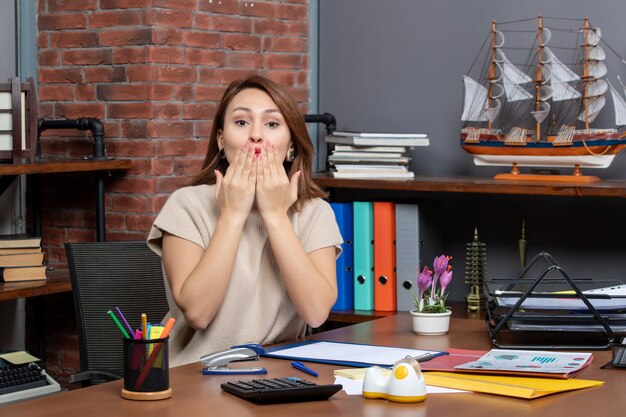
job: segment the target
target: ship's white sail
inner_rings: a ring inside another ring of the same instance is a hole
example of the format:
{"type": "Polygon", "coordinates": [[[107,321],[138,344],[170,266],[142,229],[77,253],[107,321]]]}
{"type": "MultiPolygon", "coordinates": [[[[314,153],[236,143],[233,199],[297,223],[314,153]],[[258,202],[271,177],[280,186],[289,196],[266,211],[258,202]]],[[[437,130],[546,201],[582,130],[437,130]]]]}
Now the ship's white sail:
{"type": "Polygon", "coordinates": [[[601,37],[601,29],[599,28],[592,28],[588,30],[587,44],[593,46],[597,45],[600,41],[601,37]]]}
{"type": "Polygon", "coordinates": [[[598,79],[591,82],[586,86],[586,95],[589,97],[593,97],[602,95],[606,92],[608,88],[608,84],[606,80],[602,79],[598,79]]]}
{"type": "Polygon", "coordinates": [[[559,101],[572,100],[580,98],[581,96],[580,92],[573,87],[566,83],[557,81],[556,77],[553,77],[551,83],[554,93],[552,99],[554,101],[559,101]]]}
{"type": "Polygon", "coordinates": [[[488,106],[488,90],[484,87],[468,76],[464,75],[463,77],[465,88],[464,107],[461,119],[464,121],[488,121],[484,111],[488,106]]]}
{"type": "Polygon", "coordinates": [[[554,94],[554,90],[553,89],[550,85],[545,84],[540,87],[540,93],[541,101],[546,101],[552,98],[554,94]]]}
{"type": "Polygon", "coordinates": [[[504,88],[507,100],[507,101],[511,102],[527,100],[532,99],[533,95],[521,86],[532,81],[532,79],[525,73],[512,64],[501,50],[497,50],[497,56],[496,63],[501,72],[502,84],[504,88]]]}
{"type": "Polygon", "coordinates": [[[552,35],[552,31],[548,28],[547,27],[543,27],[542,30],[542,40],[541,45],[542,47],[548,44],[551,39],[552,35]]]}
{"type": "Polygon", "coordinates": [[[604,96],[598,96],[588,100],[588,107],[587,111],[582,111],[579,115],[577,119],[583,122],[587,120],[589,123],[593,122],[606,103],[606,100],[604,96]]]}
{"type": "Polygon", "coordinates": [[[615,120],[617,126],[626,126],[626,101],[622,95],[609,83],[609,85],[613,101],[615,114],[615,120]]]}
{"type": "Polygon", "coordinates": [[[603,61],[606,59],[606,54],[602,47],[599,46],[595,46],[589,49],[589,58],[590,60],[603,61]]]}
{"type": "Polygon", "coordinates": [[[590,62],[589,65],[588,70],[589,76],[590,76],[594,78],[600,78],[604,77],[607,73],[607,68],[605,64],[601,61],[597,61],[595,62],[590,62]]]}
{"type": "Polygon", "coordinates": [[[555,77],[562,82],[568,82],[577,81],[581,78],[559,59],[548,47],[543,47],[543,53],[546,57],[544,60],[545,63],[549,65],[550,71],[553,77],[555,77]]]}
{"type": "Polygon", "coordinates": [[[543,48],[544,60],[544,72],[547,76],[546,77],[549,81],[553,91],[552,101],[560,101],[579,99],[581,96],[580,92],[567,83],[580,80],[580,77],[560,60],[549,48],[545,47],[543,48]]]}
{"type": "Polygon", "coordinates": [[[531,112],[532,115],[538,123],[542,123],[548,115],[549,112],[551,108],[550,104],[546,102],[541,102],[543,103],[540,103],[541,110],[531,112]]]}
{"type": "Polygon", "coordinates": [[[578,120],[588,123],[593,122],[605,105],[606,101],[604,94],[608,89],[609,85],[607,81],[601,78],[606,74],[606,67],[603,62],[606,58],[605,51],[598,45],[601,38],[601,30],[597,28],[586,30],[587,63],[586,61],[587,75],[592,79],[585,84],[584,89],[586,100],[586,109],[579,114],[578,120]]]}

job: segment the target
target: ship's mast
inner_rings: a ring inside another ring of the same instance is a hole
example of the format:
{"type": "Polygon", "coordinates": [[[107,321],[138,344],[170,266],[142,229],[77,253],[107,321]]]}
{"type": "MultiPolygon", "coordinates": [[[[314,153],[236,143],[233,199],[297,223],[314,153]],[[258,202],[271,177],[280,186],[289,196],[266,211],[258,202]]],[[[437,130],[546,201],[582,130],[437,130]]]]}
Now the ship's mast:
{"type": "MultiPolygon", "coordinates": [[[[494,19],[492,22],[491,59],[491,63],[490,61],[488,80],[489,82],[488,89],[488,107],[491,108],[493,99],[493,81],[495,77],[496,53],[496,46],[497,42],[496,38],[497,36],[496,23],[494,19]]],[[[488,121],[488,128],[490,132],[492,129],[492,122],[490,118],[488,121]]]]}
{"type": "Polygon", "coordinates": [[[585,47],[585,57],[583,65],[583,99],[585,110],[585,128],[587,132],[589,129],[589,99],[587,95],[587,87],[589,84],[590,79],[589,76],[589,56],[590,52],[589,43],[589,30],[590,32],[589,18],[585,17],[584,35],[585,39],[584,43],[585,47]]]}
{"type": "MultiPolygon", "coordinates": [[[[536,69],[536,83],[535,87],[536,91],[535,98],[535,110],[540,112],[541,108],[541,94],[542,72],[542,68],[543,40],[542,36],[543,32],[543,21],[542,16],[538,16],[538,63],[536,69]]],[[[535,140],[540,142],[540,130],[541,122],[536,121],[536,136],[535,140]]]]}

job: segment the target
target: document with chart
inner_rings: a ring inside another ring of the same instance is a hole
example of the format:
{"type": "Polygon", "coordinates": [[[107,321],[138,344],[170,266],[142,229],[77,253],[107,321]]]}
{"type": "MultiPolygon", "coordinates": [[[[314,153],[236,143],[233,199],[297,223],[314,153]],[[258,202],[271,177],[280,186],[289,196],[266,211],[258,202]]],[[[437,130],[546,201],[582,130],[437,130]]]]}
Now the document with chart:
{"type": "Polygon", "coordinates": [[[455,369],[466,372],[471,371],[501,374],[532,374],[538,376],[565,378],[571,377],[591,362],[592,358],[592,353],[567,352],[497,349],[492,349],[479,359],[471,362],[456,366],[455,369]]]}
{"type": "Polygon", "coordinates": [[[475,371],[487,373],[524,374],[531,374],[556,378],[570,378],[591,362],[593,355],[589,353],[571,352],[558,352],[535,350],[526,350],[492,349],[478,360],[455,366],[458,371],[475,371]]]}

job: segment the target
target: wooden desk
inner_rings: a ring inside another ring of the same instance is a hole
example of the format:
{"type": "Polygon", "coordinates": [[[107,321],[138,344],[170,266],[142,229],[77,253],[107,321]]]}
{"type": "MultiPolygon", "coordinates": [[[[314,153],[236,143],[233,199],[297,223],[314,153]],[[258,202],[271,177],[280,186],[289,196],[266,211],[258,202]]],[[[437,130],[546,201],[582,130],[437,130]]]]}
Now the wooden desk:
{"type": "Polygon", "coordinates": [[[131,160],[108,159],[98,160],[56,160],[48,159],[34,163],[18,164],[0,164],[0,195],[6,189],[17,176],[25,174],[32,176],[33,223],[33,234],[40,236],[41,232],[40,207],[41,207],[39,174],[85,172],[95,172],[97,181],[95,189],[96,199],[96,241],[105,241],[104,185],[104,171],[129,169],[133,166],[131,160]]]}
{"type": "MultiPolygon", "coordinates": [[[[600,366],[610,359],[610,351],[598,351],[592,365],[581,372],[580,378],[605,380],[606,384],[600,387],[564,393],[533,400],[525,400],[476,393],[430,395],[424,404],[398,404],[377,400],[366,400],[359,396],[348,396],[341,391],[328,401],[258,406],[223,392],[219,388],[222,382],[235,379],[252,379],[256,376],[202,376],[199,362],[174,369],[170,371],[170,385],[173,390],[173,397],[167,400],[146,402],[124,400],[119,396],[122,380],[0,407],[2,415],[26,417],[62,416],[67,417],[123,417],[150,416],[169,417],[188,416],[192,417],[217,416],[285,416],[392,417],[396,416],[407,417],[482,417],[487,415],[512,417],[527,416],[549,416],[588,417],[601,413],[608,416],[621,416],[626,408],[626,398],[623,394],[623,388],[626,383],[626,372],[618,370],[600,370],[600,366]]],[[[476,349],[487,349],[491,347],[484,321],[452,318],[450,334],[442,336],[415,336],[410,329],[410,316],[403,313],[314,335],[313,339],[394,345],[415,348],[444,350],[450,347],[476,349]]],[[[269,370],[268,377],[305,376],[291,368],[289,361],[263,358],[259,363],[269,370]]],[[[332,383],[334,379],[332,373],[336,366],[312,364],[321,376],[314,381],[321,383],[332,383]]]]}

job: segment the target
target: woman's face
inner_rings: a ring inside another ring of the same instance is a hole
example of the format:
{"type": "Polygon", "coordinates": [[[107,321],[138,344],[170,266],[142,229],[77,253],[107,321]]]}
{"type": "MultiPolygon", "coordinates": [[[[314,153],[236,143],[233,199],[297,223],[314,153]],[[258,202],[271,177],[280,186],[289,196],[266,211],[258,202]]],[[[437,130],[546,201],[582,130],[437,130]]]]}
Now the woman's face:
{"type": "Polygon", "coordinates": [[[257,154],[261,152],[263,143],[273,144],[277,149],[283,161],[291,144],[290,130],[276,105],[268,94],[258,89],[248,88],[235,95],[227,107],[224,118],[224,124],[223,129],[218,131],[217,139],[219,147],[224,149],[227,159],[230,163],[241,146],[249,142],[254,147],[257,154]]]}

